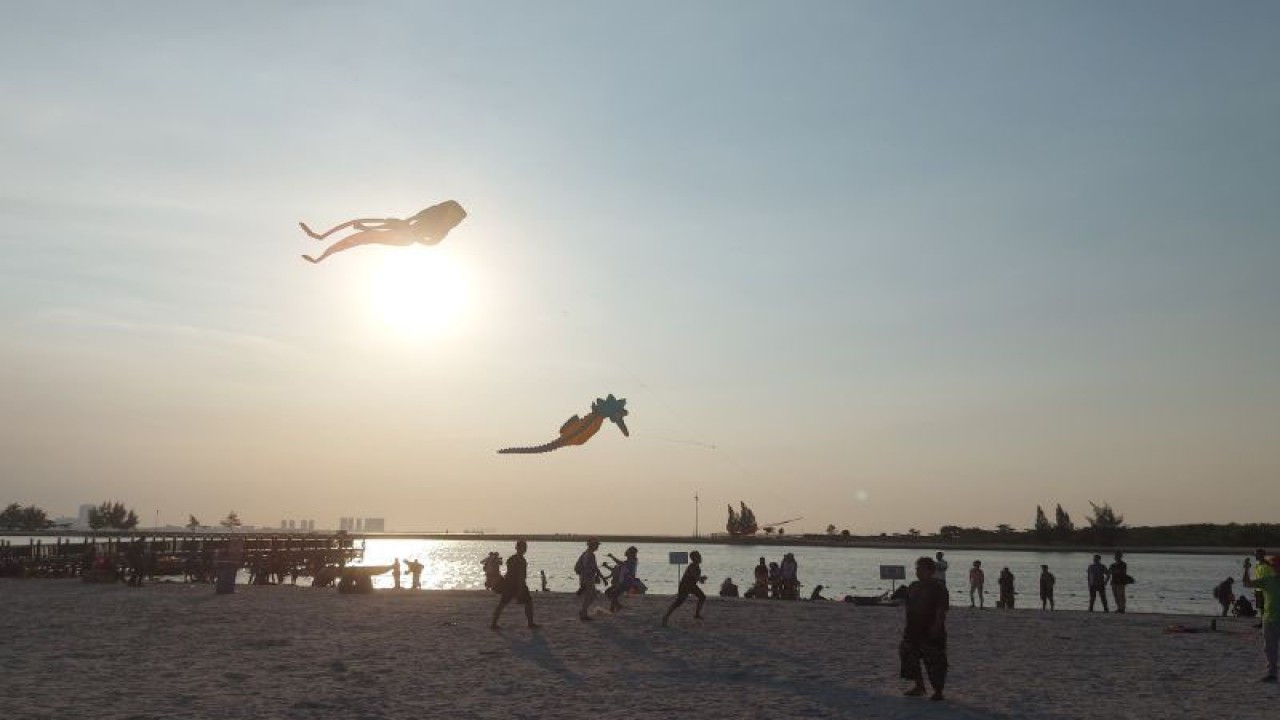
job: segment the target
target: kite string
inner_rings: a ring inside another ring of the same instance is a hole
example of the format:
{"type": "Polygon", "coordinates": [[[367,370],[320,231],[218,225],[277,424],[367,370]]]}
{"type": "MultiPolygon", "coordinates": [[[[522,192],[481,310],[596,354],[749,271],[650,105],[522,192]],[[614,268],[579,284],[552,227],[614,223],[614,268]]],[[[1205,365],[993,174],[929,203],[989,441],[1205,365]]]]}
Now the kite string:
{"type": "MultiPolygon", "coordinates": [[[[588,337],[583,329],[574,321],[572,327],[586,343],[588,347],[597,347],[603,357],[624,373],[638,386],[652,396],[674,422],[677,432],[685,438],[676,438],[653,435],[642,432],[635,434],[639,437],[710,449],[718,449],[716,444],[697,439],[697,435],[689,431],[669,403],[652,387],[642,379],[618,358],[617,354],[603,348],[599,348],[599,342],[597,338],[588,337]]],[[[562,306],[560,310],[563,316],[572,320],[573,316],[562,306]]]]}

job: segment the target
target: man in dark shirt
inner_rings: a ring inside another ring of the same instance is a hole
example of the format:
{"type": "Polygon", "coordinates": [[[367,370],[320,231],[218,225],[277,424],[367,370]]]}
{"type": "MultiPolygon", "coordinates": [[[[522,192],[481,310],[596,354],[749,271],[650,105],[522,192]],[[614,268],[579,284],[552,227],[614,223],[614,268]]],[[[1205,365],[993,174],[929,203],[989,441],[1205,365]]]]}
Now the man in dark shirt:
{"type": "Polygon", "coordinates": [[[515,599],[519,604],[523,604],[529,629],[539,627],[534,623],[532,598],[526,584],[527,562],[524,556],[527,549],[527,543],[523,540],[518,540],[515,546],[516,553],[507,559],[507,572],[501,583],[500,591],[501,597],[497,606],[494,611],[490,628],[498,629],[498,619],[505,606],[515,599]]]}
{"type": "Polygon", "coordinates": [[[934,560],[923,556],[916,561],[917,580],[908,587],[906,604],[906,624],[899,650],[901,663],[900,677],[914,681],[914,686],[904,693],[909,696],[922,696],[926,691],[921,666],[922,661],[934,691],[931,700],[942,701],[947,669],[945,617],[950,602],[947,588],[933,577],[935,566],[934,560]]]}
{"type": "Polygon", "coordinates": [[[1127,572],[1127,564],[1123,559],[1122,551],[1115,551],[1114,556],[1114,561],[1109,568],[1110,580],[1117,614],[1126,612],[1126,586],[1130,582],[1127,572]]]}
{"type": "Polygon", "coordinates": [[[669,618],[676,609],[685,602],[690,595],[697,597],[694,619],[702,620],[701,612],[706,596],[697,585],[707,579],[701,573],[701,555],[697,550],[689,553],[690,564],[686,569],[679,584],[677,596],[662,619],[662,625],[666,626],[669,618]]]}
{"type": "Polygon", "coordinates": [[[1104,612],[1109,612],[1106,588],[1110,577],[1109,572],[1101,561],[1101,555],[1094,555],[1092,564],[1087,569],[1087,578],[1089,594],[1089,612],[1093,612],[1096,599],[1100,599],[1104,612]]]}

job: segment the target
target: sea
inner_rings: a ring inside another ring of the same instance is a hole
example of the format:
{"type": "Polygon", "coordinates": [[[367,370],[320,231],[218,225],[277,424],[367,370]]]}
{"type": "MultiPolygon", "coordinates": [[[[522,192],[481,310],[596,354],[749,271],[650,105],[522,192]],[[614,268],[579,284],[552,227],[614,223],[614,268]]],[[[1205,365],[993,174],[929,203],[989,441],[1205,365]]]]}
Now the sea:
{"type": "MultiPolygon", "coordinates": [[[[725,578],[730,578],[744,593],[753,583],[753,570],[758,561],[780,562],[785,553],[793,553],[798,563],[802,597],[808,598],[815,586],[823,585],[822,596],[832,600],[881,594],[903,583],[882,569],[897,566],[908,581],[914,578],[914,561],[942,549],[949,564],[947,579],[953,606],[969,604],[968,572],[974,561],[980,561],[985,572],[986,607],[994,607],[998,593],[997,579],[1002,568],[1008,568],[1015,576],[1015,610],[1040,609],[1038,577],[1043,564],[1056,576],[1055,604],[1059,610],[1086,610],[1088,606],[1086,571],[1094,553],[999,550],[953,550],[922,545],[908,548],[867,548],[762,544],[604,542],[596,553],[598,561],[612,564],[609,555],[621,557],[631,543],[638,548],[639,574],[650,594],[674,595],[683,566],[672,562],[672,553],[701,552],[706,594],[715,596],[725,578]]],[[[1125,552],[1129,573],[1136,581],[1128,587],[1128,611],[1201,616],[1218,615],[1222,611],[1211,592],[1226,577],[1234,577],[1237,594],[1244,555],[1125,552]]],[[[514,552],[513,541],[493,539],[394,539],[365,536],[362,565],[389,565],[398,560],[417,560],[423,564],[422,589],[484,589],[483,561],[489,552],[497,552],[504,560],[514,552]]],[[[581,539],[532,541],[527,552],[529,588],[539,591],[543,572],[550,591],[571,592],[578,588],[573,566],[585,546],[581,539]]],[[[375,588],[393,588],[394,578],[390,572],[372,578],[375,588]]],[[[34,538],[7,537],[12,544],[25,544],[34,538]]],[[[1099,550],[1105,564],[1112,562],[1111,551],[1099,550]]],[[[407,588],[411,579],[405,570],[401,582],[407,588]]],[[[308,584],[309,578],[298,578],[298,585],[308,584]]],[[[238,582],[249,581],[244,571],[238,582]]]]}
{"type": "MultiPolygon", "coordinates": [[[[836,601],[848,595],[875,595],[891,590],[903,581],[882,578],[883,566],[900,566],[908,579],[914,579],[914,561],[924,553],[932,557],[938,548],[857,548],[699,543],[674,544],[638,542],[639,575],[652,594],[674,595],[683,566],[672,563],[672,553],[700,552],[707,595],[715,595],[725,578],[731,578],[743,592],[753,583],[753,570],[758,561],[780,562],[785,553],[793,553],[798,563],[802,597],[808,598],[815,585],[823,585],[822,595],[836,601]]],[[[1222,610],[1212,594],[1213,588],[1226,577],[1235,577],[1237,593],[1244,556],[1125,552],[1129,573],[1136,581],[1128,587],[1128,612],[1204,615],[1218,615],[1222,610]]],[[[969,604],[968,572],[974,561],[980,561],[985,572],[986,606],[994,607],[998,592],[996,581],[1001,570],[1007,567],[1015,577],[1015,609],[1040,609],[1038,578],[1043,564],[1056,576],[1055,603],[1060,610],[1086,610],[1089,604],[1085,570],[1092,560],[1093,553],[942,549],[949,564],[947,579],[954,605],[969,604]]],[[[412,558],[424,564],[423,589],[480,589],[484,587],[483,559],[494,550],[504,559],[515,551],[511,541],[383,539],[367,539],[362,564],[379,565],[412,558]]],[[[541,573],[545,573],[549,590],[567,592],[578,588],[573,566],[585,546],[581,540],[532,542],[527,552],[529,588],[539,590],[541,573]]],[[[610,554],[621,558],[630,543],[604,543],[597,552],[597,561],[608,562],[610,554]]],[[[375,587],[392,587],[394,580],[390,573],[373,577],[375,587]]],[[[1106,565],[1113,561],[1110,552],[1100,552],[1106,565]]],[[[401,581],[405,587],[410,581],[406,572],[401,581]]]]}

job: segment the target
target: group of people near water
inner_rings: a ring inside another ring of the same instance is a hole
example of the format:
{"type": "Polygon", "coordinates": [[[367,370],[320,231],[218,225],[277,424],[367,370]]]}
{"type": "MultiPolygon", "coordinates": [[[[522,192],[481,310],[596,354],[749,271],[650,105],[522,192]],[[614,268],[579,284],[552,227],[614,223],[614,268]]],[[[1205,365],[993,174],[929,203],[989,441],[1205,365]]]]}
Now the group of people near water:
{"type": "MultiPolygon", "coordinates": [[[[1128,571],[1128,566],[1121,551],[1115,551],[1114,562],[1107,566],[1102,564],[1100,555],[1094,555],[1092,564],[1086,568],[1086,580],[1089,593],[1089,612],[1094,611],[1096,601],[1100,600],[1104,612],[1109,612],[1107,590],[1109,586],[1115,601],[1116,612],[1125,613],[1127,605],[1127,586],[1135,581],[1128,571]]],[[[1007,566],[1002,568],[997,578],[998,596],[996,607],[1000,609],[1013,609],[1016,604],[1016,578],[1007,566]]],[[[970,607],[985,608],[985,571],[980,560],[974,560],[968,574],[970,607]]],[[[1041,610],[1055,610],[1055,591],[1057,579],[1046,564],[1042,564],[1038,579],[1041,610]]],[[[943,552],[938,551],[934,562],[938,579],[945,585],[947,565],[943,552]]]]}
{"type": "MultiPolygon", "coordinates": [[[[643,591],[643,583],[638,577],[638,549],[634,546],[627,547],[622,558],[608,554],[614,565],[598,562],[596,555],[600,542],[593,538],[587,541],[585,550],[579,555],[574,568],[579,584],[577,592],[581,602],[578,618],[582,621],[592,621],[589,611],[598,594],[596,585],[604,583],[607,587],[604,593],[610,602],[609,610],[613,613],[623,609],[621,599],[630,593],[643,591]],[[602,564],[609,572],[609,576],[604,575],[601,570],[602,564]]],[[[501,559],[492,551],[483,563],[486,573],[486,588],[499,594],[500,599],[493,612],[490,627],[497,630],[499,619],[505,607],[513,601],[523,606],[528,628],[538,628],[534,619],[533,600],[527,584],[526,541],[520,540],[515,543],[515,553],[506,560],[506,574],[500,572],[501,559]]],[[[688,553],[689,563],[680,580],[676,596],[661,620],[661,625],[666,626],[671,615],[692,596],[697,599],[693,618],[700,620],[706,597],[699,586],[706,578],[701,571],[701,554],[696,550],[688,553]]],[[[547,591],[545,571],[542,575],[542,590],[547,591]]]]}

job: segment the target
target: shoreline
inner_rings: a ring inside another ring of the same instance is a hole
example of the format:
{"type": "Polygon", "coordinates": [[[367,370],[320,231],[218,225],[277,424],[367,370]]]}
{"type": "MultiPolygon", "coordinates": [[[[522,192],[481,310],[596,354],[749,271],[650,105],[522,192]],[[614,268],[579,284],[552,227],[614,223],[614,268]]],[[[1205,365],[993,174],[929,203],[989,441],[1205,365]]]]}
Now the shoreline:
{"type": "Polygon", "coordinates": [[[162,528],[127,531],[77,531],[63,530],[36,532],[0,531],[0,538],[89,538],[142,537],[191,538],[234,536],[265,536],[307,538],[333,538],[341,535],[350,540],[450,540],[512,542],[523,539],[529,542],[584,542],[591,537],[606,543],[626,543],[732,545],[770,547],[820,547],[874,549],[971,550],[1040,553],[1109,553],[1121,549],[1124,553],[1209,555],[1253,555],[1255,546],[1215,546],[1085,545],[1081,544],[1059,545],[952,542],[929,536],[913,539],[900,536],[889,538],[854,537],[849,539],[820,535],[734,537],[719,533],[701,536],[570,533],[524,533],[368,532],[316,531],[304,532],[274,529],[226,530],[203,529],[192,531],[162,528]]]}

